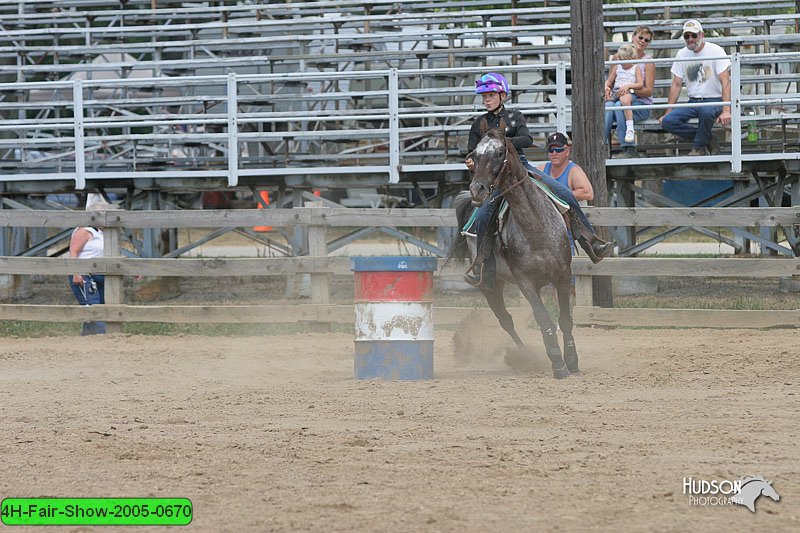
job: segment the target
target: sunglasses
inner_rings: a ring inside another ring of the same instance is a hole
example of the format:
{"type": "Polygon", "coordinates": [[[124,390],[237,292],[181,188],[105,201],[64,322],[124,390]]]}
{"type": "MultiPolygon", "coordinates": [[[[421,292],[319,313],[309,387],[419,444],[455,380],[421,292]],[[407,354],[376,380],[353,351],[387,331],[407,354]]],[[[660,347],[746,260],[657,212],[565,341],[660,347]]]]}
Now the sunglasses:
{"type": "Polygon", "coordinates": [[[565,151],[566,149],[566,147],[562,147],[558,148],[554,147],[549,147],[548,149],[548,153],[561,153],[565,151]]]}
{"type": "Polygon", "coordinates": [[[651,42],[651,38],[647,38],[643,36],[639,35],[637,35],[637,38],[645,42],[645,43],[649,43],[651,42]]]}
{"type": "Polygon", "coordinates": [[[687,40],[691,38],[692,39],[697,39],[699,35],[700,34],[694,33],[688,33],[688,32],[683,34],[683,38],[687,40]]]}

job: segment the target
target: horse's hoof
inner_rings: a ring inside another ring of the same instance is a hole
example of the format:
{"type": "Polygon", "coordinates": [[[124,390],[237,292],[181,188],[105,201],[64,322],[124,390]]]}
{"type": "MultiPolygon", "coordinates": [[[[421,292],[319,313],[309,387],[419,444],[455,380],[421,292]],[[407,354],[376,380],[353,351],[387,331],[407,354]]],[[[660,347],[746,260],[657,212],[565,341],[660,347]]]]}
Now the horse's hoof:
{"type": "Polygon", "coordinates": [[[553,368],[553,375],[555,379],[564,379],[569,377],[570,376],[570,372],[567,368],[565,364],[559,368],[553,368]]]}
{"type": "Polygon", "coordinates": [[[577,358],[573,361],[567,360],[567,358],[565,358],[566,365],[568,370],[570,374],[577,375],[581,373],[581,372],[578,365],[577,358]]]}
{"type": "Polygon", "coordinates": [[[580,374],[580,371],[578,363],[578,356],[575,345],[574,341],[570,341],[565,343],[564,360],[570,373],[575,375],[580,374]]]}

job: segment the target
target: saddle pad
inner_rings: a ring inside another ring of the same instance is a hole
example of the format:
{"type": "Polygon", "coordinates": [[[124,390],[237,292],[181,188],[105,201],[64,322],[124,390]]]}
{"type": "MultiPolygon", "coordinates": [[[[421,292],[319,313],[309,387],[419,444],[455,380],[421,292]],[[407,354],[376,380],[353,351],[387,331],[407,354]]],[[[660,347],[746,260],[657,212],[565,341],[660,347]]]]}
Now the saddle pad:
{"type": "Polygon", "coordinates": [[[547,195],[562,215],[567,212],[570,208],[568,204],[554,193],[542,182],[535,178],[529,174],[529,177],[533,183],[547,195]]]}

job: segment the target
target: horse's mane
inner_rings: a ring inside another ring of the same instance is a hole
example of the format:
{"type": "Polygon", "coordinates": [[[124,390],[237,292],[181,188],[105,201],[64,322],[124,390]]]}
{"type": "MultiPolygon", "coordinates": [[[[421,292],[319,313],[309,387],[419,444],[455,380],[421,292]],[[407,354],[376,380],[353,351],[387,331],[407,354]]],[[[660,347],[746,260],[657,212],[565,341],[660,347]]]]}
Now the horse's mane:
{"type": "Polygon", "coordinates": [[[768,482],[763,476],[760,475],[756,475],[758,476],[748,476],[741,479],[741,486],[743,487],[747,484],[754,481],[759,481],[764,482],[769,484],[769,480],[768,482]]]}
{"type": "MultiPolygon", "coordinates": [[[[510,138],[506,137],[500,128],[491,131],[496,131],[503,136],[505,144],[507,159],[505,173],[507,173],[510,180],[508,187],[514,186],[517,181],[523,179],[523,176],[531,178],[528,170],[523,164],[519,157],[519,155],[510,138]]],[[[537,187],[532,184],[520,183],[519,187],[530,187],[533,195],[544,201],[548,201],[545,194],[537,187]]]]}

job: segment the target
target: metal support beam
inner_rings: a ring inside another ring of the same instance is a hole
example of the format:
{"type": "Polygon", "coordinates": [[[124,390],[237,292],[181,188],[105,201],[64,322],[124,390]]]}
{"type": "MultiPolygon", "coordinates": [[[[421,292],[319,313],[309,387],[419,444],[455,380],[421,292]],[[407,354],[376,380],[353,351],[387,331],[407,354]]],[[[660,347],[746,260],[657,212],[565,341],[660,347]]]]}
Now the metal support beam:
{"type": "Polygon", "coordinates": [[[388,104],[389,112],[389,183],[398,183],[400,180],[400,144],[399,121],[399,92],[398,69],[392,68],[389,72],[388,82],[389,88],[389,100],[388,104]]]}
{"type": "Polygon", "coordinates": [[[239,165],[238,160],[238,126],[237,117],[238,113],[237,94],[237,79],[235,73],[229,72],[227,80],[227,120],[228,138],[227,143],[228,155],[228,186],[233,187],[237,186],[238,182],[239,165]]]}
{"type": "Polygon", "coordinates": [[[731,172],[736,173],[740,173],[742,168],[741,147],[741,70],[741,54],[736,52],[731,55],[730,83],[731,111],[731,172]]]}
{"type": "Polygon", "coordinates": [[[85,187],[86,174],[85,161],[84,126],[83,87],[83,82],[80,78],[73,80],[73,112],[74,134],[75,160],[75,190],[83,190],[85,187]]]}
{"type": "Polygon", "coordinates": [[[566,62],[558,62],[556,68],[556,126],[558,132],[566,133],[568,129],[567,114],[566,73],[566,62]]]}

